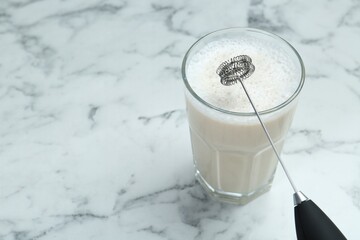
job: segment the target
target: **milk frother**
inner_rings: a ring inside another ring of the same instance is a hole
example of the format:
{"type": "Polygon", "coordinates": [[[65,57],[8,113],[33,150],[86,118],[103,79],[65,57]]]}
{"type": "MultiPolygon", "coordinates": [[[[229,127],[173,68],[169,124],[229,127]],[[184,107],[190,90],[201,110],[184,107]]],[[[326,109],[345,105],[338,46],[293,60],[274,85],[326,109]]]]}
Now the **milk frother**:
{"type": "Polygon", "coordinates": [[[249,77],[255,70],[255,68],[250,57],[246,55],[239,55],[224,62],[219,66],[216,72],[220,77],[220,83],[227,86],[234,85],[239,81],[261,125],[268,140],[290,183],[294,191],[293,197],[294,203],[295,221],[297,236],[298,240],[347,240],[341,232],[322,210],[311,200],[304,195],[301,191],[298,191],[289,174],[270,135],[261,118],[243,82],[243,80],[249,77]]]}

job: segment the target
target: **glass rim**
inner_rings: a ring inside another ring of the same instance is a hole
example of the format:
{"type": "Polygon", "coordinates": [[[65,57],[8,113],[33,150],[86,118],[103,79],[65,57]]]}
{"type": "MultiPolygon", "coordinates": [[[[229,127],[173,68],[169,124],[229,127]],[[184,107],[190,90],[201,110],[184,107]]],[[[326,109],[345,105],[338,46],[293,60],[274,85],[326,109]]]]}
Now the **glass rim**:
{"type": "Polygon", "coordinates": [[[181,70],[183,81],[187,89],[195,99],[206,106],[219,112],[231,115],[240,116],[256,116],[255,112],[237,112],[224,109],[215,106],[209,103],[200,97],[192,88],[189,83],[187,79],[186,72],[186,64],[188,60],[189,55],[194,48],[203,40],[208,37],[217,33],[229,31],[234,30],[239,30],[253,32],[258,33],[272,37],[278,40],[288,46],[295,54],[299,62],[301,69],[300,79],[299,84],[294,92],[287,100],[276,106],[265,110],[259,111],[259,114],[262,115],[272,113],[286,106],[290,103],[297,97],[301,90],[304,84],[305,80],[305,69],[304,64],[300,55],[294,47],[287,41],[281,37],[273,33],[268,32],[260,29],[244,27],[234,27],[230,28],[226,28],[213,31],[201,37],[194,43],[190,47],[186,53],[183,59],[182,63],[181,70]]]}

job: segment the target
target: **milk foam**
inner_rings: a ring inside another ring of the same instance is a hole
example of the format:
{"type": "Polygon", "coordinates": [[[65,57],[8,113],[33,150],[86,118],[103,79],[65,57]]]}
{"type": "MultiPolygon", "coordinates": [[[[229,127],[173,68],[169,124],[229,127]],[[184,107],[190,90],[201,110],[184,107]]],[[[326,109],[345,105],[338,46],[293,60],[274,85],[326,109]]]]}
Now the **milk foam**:
{"type": "Polygon", "coordinates": [[[244,80],[245,85],[255,105],[259,111],[266,110],[277,106],[289,99],[294,94],[299,83],[299,73],[294,63],[282,49],[272,43],[262,40],[248,38],[250,39],[223,39],[212,42],[206,45],[191,58],[188,67],[187,78],[190,85],[199,97],[212,105],[229,111],[242,112],[253,112],[252,108],[242,88],[240,83],[230,86],[225,86],[220,83],[220,77],[216,74],[216,70],[221,63],[233,57],[240,55],[248,55],[255,66],[255,71],[249,78],[244,80]]]}

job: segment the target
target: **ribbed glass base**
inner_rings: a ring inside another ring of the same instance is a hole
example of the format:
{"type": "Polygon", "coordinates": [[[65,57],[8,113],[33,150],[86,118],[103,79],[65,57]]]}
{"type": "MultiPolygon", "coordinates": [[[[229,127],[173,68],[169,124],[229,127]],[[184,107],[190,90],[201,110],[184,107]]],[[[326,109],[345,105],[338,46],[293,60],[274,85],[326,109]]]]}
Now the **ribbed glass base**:
{"type": "Polygon", "coordinates": [[[269,183],[252,192],[244,194],[239,193],[227,192],[215,189],[209,185],[206,181],[201,175],[199,171],[196,171],[195,176],[197,180],[210,196],[216,200],[222,201],[223,202],[244,205],[270,190],[272,182],[273,179],[270,179],[269,183]]]}

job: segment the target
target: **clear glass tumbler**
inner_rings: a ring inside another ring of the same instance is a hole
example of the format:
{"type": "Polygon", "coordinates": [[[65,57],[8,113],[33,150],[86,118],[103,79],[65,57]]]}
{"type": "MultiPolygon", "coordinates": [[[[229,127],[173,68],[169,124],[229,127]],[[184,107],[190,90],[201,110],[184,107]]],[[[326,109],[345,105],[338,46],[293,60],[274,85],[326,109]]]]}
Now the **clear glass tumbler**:
{"type": "MultiPolygon", "coordinates": [[[[270,189],[277,166],[277,159],[254,112],[236,112],[223,109],[209,103],[199,96],[189,83],[188,74],[188,68],[191,58],[207,44],[223,39],[231,39],[252,38],[274,44],[286,54],[296,68],[294,69],[297,86],[285,101],[269,109],[260,111],[263,120],[277,148],[281,151],[285,137],[291,124],[295,110],[298,97],[304,83],[305,70],[301,58],[297,52],[288,42],[276,35],[258,29],[246,28],[231,28],[216,31],[206,35],[193,44],[185,55],[182,65],[182,75],[185,86],[185,94],[196,178],[203,187],[210,195],[220,200],[240,204],[245,204],[270,189]]],[[[251,81],[250,78],[244,81],[251,81]]]]}

